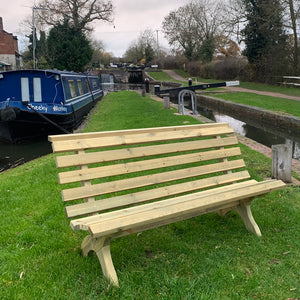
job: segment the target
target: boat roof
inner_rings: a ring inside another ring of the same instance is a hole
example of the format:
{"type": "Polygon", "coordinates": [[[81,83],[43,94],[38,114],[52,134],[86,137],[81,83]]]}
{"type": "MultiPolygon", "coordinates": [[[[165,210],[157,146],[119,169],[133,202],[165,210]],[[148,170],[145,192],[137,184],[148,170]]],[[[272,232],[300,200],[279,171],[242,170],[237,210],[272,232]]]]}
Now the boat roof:
{"type": "Polygon", "coordinates": [[[97,77],[97,76],[92,74],[86,73],[80,73],[69,71],[51,70],[33,69],[24,69],[20,70],[16,70],[4,71],[0,71],[0,73],[28,73],[26,72],[33,73],[43,73],[47,74],[48,73],[62,75],[78,75],[93,76],[97,77]]]}

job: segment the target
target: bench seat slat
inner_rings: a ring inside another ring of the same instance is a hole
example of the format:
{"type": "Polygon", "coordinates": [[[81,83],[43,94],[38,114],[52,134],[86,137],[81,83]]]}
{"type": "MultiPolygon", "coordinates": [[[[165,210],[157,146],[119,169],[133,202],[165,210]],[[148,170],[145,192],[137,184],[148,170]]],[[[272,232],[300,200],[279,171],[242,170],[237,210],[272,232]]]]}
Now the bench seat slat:
{"type": "Polygon", "coordinates": [[[92,203],[83,203],[71,205],[66,207],[66,213],[68,218],[72,218],[117,208],[124,207],[129,205],[141,203],[154,200],[165,197],[194,191],[196,190],[209,188],[225,184],[233,183],[233,182],[245,180],[251,178],[247,170],[239,172],[221,175],[187,182],[163,187],[145,191],[119,196],[98,200],[92,203]]]}
{"type": "Polygon", "coordinates": [[[107,220],[90,225],[89,226],[89,231],[93,237],[99,237],[105,235],[118,233],[120,231],[132,231],[136,227],[146,226],[149,223],[158,222],[169,218],[180,217],[190,213],[194,214],[195,211],[204,211],[217,205],[221,205],[226,203],[226,201],[235,201],[256,196],[265,194],[273,190],[279,189],[285,186],[281,181],[275,180],[269,180],[271,181],[260,182],[243,188],[231,189],[233,190],[218,193],[216,188],[214,195],[202,196],[201,193],[196,193],[189,195],[175,198],[177,202],[176,204],[173,203],[174,199],[163,200],[158,203],[145,204],[139,212],[130,213],[130,209],[127,210],[127,215],[122,217],[118,217],[111,220],[107,220]]]}
{"type": "MultiPolygon", "coordinates": [[[[133,207],[127,208],[95,215],[72,220],[70,222],[71,226],[73,230],[88,230],[89,226],[103,221],[108,220],[119,217],[127,216],[128,210],[132,213],[140,212],[144,208],[140,208],[138,205],[133,207]]],[[[256,184],[258,182],[255,180],[249,180],[241,182],[232,184],[224,186],[199,192],[203,197],[213,195],[217,193],[221,193],[232,190],[232,188],[241,188],[256,184]]],[[[173,201],[172,203],[176,204],[179,200],[180,203],[183,199],[187,199],[191,194],[183,195],[184,196],[174,197],[169,199],[161,200],[160,201],[146,204],[143,204],[141,207],[147,207],[150,205],[161,205],[160,202],[169,203],[166,201],[173,201]]]]}
{"type": "Polygon", "coordinates": [[[198,126],[197,127],[187,128],[181,128],[176,131],[164,132],[165,131],[158,132],[154,132],[150,131],[145,133],[129,134],[124,133],[120,135],[109,136],[90,138],[85,138],[78,140],[69,140],[53,142],[52,147],[54,152],[71,151],[77,151],[87,149],[101,148],[106,147],[128,145],[132,145],[139,144],[162,141],[169,141],[181,139],[201,137],[210,137],[227,134],[232,134],[234,133],[233,129],[228,126],[217,126],[209,128],[209,129],[198,126]]]}
{"type": "Polygon", "coordinates": [[[132,228],[136,225],[140,226],[140,223],[144,223],[148,221],[153,221],[158,218],[172,216],[178,212],[185,212],[196,209],[207,209],[210,205],[215,207],[216,203],[224,204],[228,201],[236,201],[247,198],[251,198],[256,196],[265,194],[271,191],[282,188],[285,185],[279,180],[270,180],[262,182],[258,182],[254,180],[247,181],[213,189],[168,199],[133,207],[127,208],[113,212],[103,213],[102,214],[75,220],[72,220],[70,223],[73,230],[88,230],[95,236],[117,233],[120,230],[128,230],[127,226],[132,226],[132,228]]]}
{"type": "Polygon", "coordinates": [[[140,147],[124,149],[113,150],[97,152],[92,152],[81,154],[76,154],[60,156],[56,156],[56,163],[58,168],[85,165],[97,163],[107,162],[116,160],[120,160],[132,158],[138,158],[146,156],[152,156],[160,154],[168,154],[180,152],[185,151],[189,151],[207,149],[217,147],[221,147],[230,146],[238,144],[237,136],[227,137],[218,139],[200,140],[193,141],[187,142],[179,142],[172,146],[173,145],[166,144],[140,147]]]}
{"type": "Polygon", "coordinates": [[[194,153],[181,155],[171,156],[161,158],[151,159],[143,161],[130,162],[126,163],[112,165],[92,168],[65,172],[59,174],[59,180],[60,184],[70,183],[85,180],[93,180],[93,179],[125,174],[142,171],[162,168],[179,165],[187,164],[202,161],[206,161],[216,159],[221,159],[239,155],[241,154],[240,148],[236,147],[236,148],[225,149],[194,153]]]}
{"type": "Polygon", "coordinates": [[[68,201],[101,195],[118,191],[122,191],[140,187],[178,180],[186,178],[220,172],[246,167],[244,162],[241,158],[240,160],[228,161],[195,167],[160,173],[149,175],[103,183],[95,184],[91,186],[85,187],[80,187],[62,190],[62,196],[64,201],[68,201]]]}

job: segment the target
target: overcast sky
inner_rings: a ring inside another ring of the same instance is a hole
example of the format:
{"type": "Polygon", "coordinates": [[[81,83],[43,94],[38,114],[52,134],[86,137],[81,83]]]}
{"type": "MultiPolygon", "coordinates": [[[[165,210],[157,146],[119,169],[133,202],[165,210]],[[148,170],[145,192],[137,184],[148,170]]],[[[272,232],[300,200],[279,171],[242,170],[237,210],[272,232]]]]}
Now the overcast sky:
{"type": "MultiPolygon", "coordinates": [[[[93,38],[104,42],[106,51],[113,52],[115,56],[122,56],[132,41],[136,39],[140,33],[146,29],[150,29],[154,30],[156,35],[156,30],[160,30],[163,19],[172,10],[176,9],[189,1],[187,0],[112,0],[115,7],[114,25],[98,22],[93,23],[94,29],[93,38]]],[[[19,36],[19,48],[23,51],[22,46],[24,42],[20,34],[26,32],[30,29],[20,27],[20,23],[27,17],[31,17],[32,12],[31,8],[34,4],[34,0],[0,0],[0,17],[3,17],[4,30],[19,36]]],[[[158,31],[158,39],[161,46],[167,47],[168,43],[164,38],[162,32],[158,31]]]]}

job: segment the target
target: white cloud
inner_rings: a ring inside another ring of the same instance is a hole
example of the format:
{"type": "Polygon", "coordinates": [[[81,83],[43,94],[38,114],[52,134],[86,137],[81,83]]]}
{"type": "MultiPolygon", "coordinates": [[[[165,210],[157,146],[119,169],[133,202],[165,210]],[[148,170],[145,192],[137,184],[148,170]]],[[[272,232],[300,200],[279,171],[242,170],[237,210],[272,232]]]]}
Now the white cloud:
{"type": "MultiPolygon", "coordinates": [[[[137,0],[112,0],[115,7],[115,16],[114,25],[101,22],[95,22],[93,25],[95,29],[93,35],[94,38],[103,41],[108,52],[112,52],[117,56],[122,56],[132,41],[136,39],[140,33],[146,29],[159,30],[165,16],[172,10],[176,9],[189,1],[190,0],[149,0],[145,1],[137,0]]],[[[33,0],[14,0],[12,1],[0,0],[0,15],[3,19],[4,26],[4,30],[11,33],[16,34],[20,33],[20,28],[19,24],[27,17],[31,17],[31,8],[34,2],[33,0]]],[[[167,41],[164,39],[163,34],[159,31],[159,41],[162,46],[167,46],[167,41]]],[[[21,31],[28,32],[27,28],[21,28],[21,31]]]]}

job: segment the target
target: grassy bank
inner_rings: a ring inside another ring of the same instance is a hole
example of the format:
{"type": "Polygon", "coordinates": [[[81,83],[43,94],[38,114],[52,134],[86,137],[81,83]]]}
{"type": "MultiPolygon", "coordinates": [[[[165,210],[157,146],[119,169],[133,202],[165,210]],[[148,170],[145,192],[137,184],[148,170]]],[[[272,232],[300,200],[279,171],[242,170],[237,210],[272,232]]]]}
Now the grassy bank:
{"type": "MultiPolygon", "coordinates": [[[[112,254],[120,282],[120,288],[116,289],[109,286],[107,281],[103,278],[100,266],[95,256],[81,257],[80,245],[85,233],[73,233],[65,216],[57,179],[57,172],[53,155],[49,155],[0,174],[1,247],[0,258],[0,299],[254,299],[283,299],[299,297],[300,243],[299,228],[300,222],[299,187],[293,186],[256,199],[253,203],[253,214],[262,231],[263,237],[259,238],[249,233],[245,228],[240,218],[233,213],[223,219],[216,214],[205,215],[182,222],[117,239],[112,244],[112,254]]],[[[163,105],[148,98],[144,98],[133,92],[110,93],[98,106],[85,131],[109,130],[144,127],[190,124],[197,121],[191,117],[174,115],[174,110],[164,110],[163,105]]],[[[271,160],[241,144],[243,154],[252,176],[259,180],[270,175],[271,160]]]]}
{"type": "Polygon", "coordinates": [[[300,118],[300,102],[295,100],[291,100],[282,98],[267,96],[252,93],[240,92],[238,93],[219,93],[213,96],[234,102],[262,108],[272,111],[296,116],[300,118]]]}
{"type": "Polygon", "coordinates": [[[187,85],[186,84],[188,83],[176,80],[172,77],[166,73],[162,71],[158,71],[156,72],[149,72],[149,75],[154,79],[157,81],[174,82],[180,83],[183,84],[187,85]]]}

